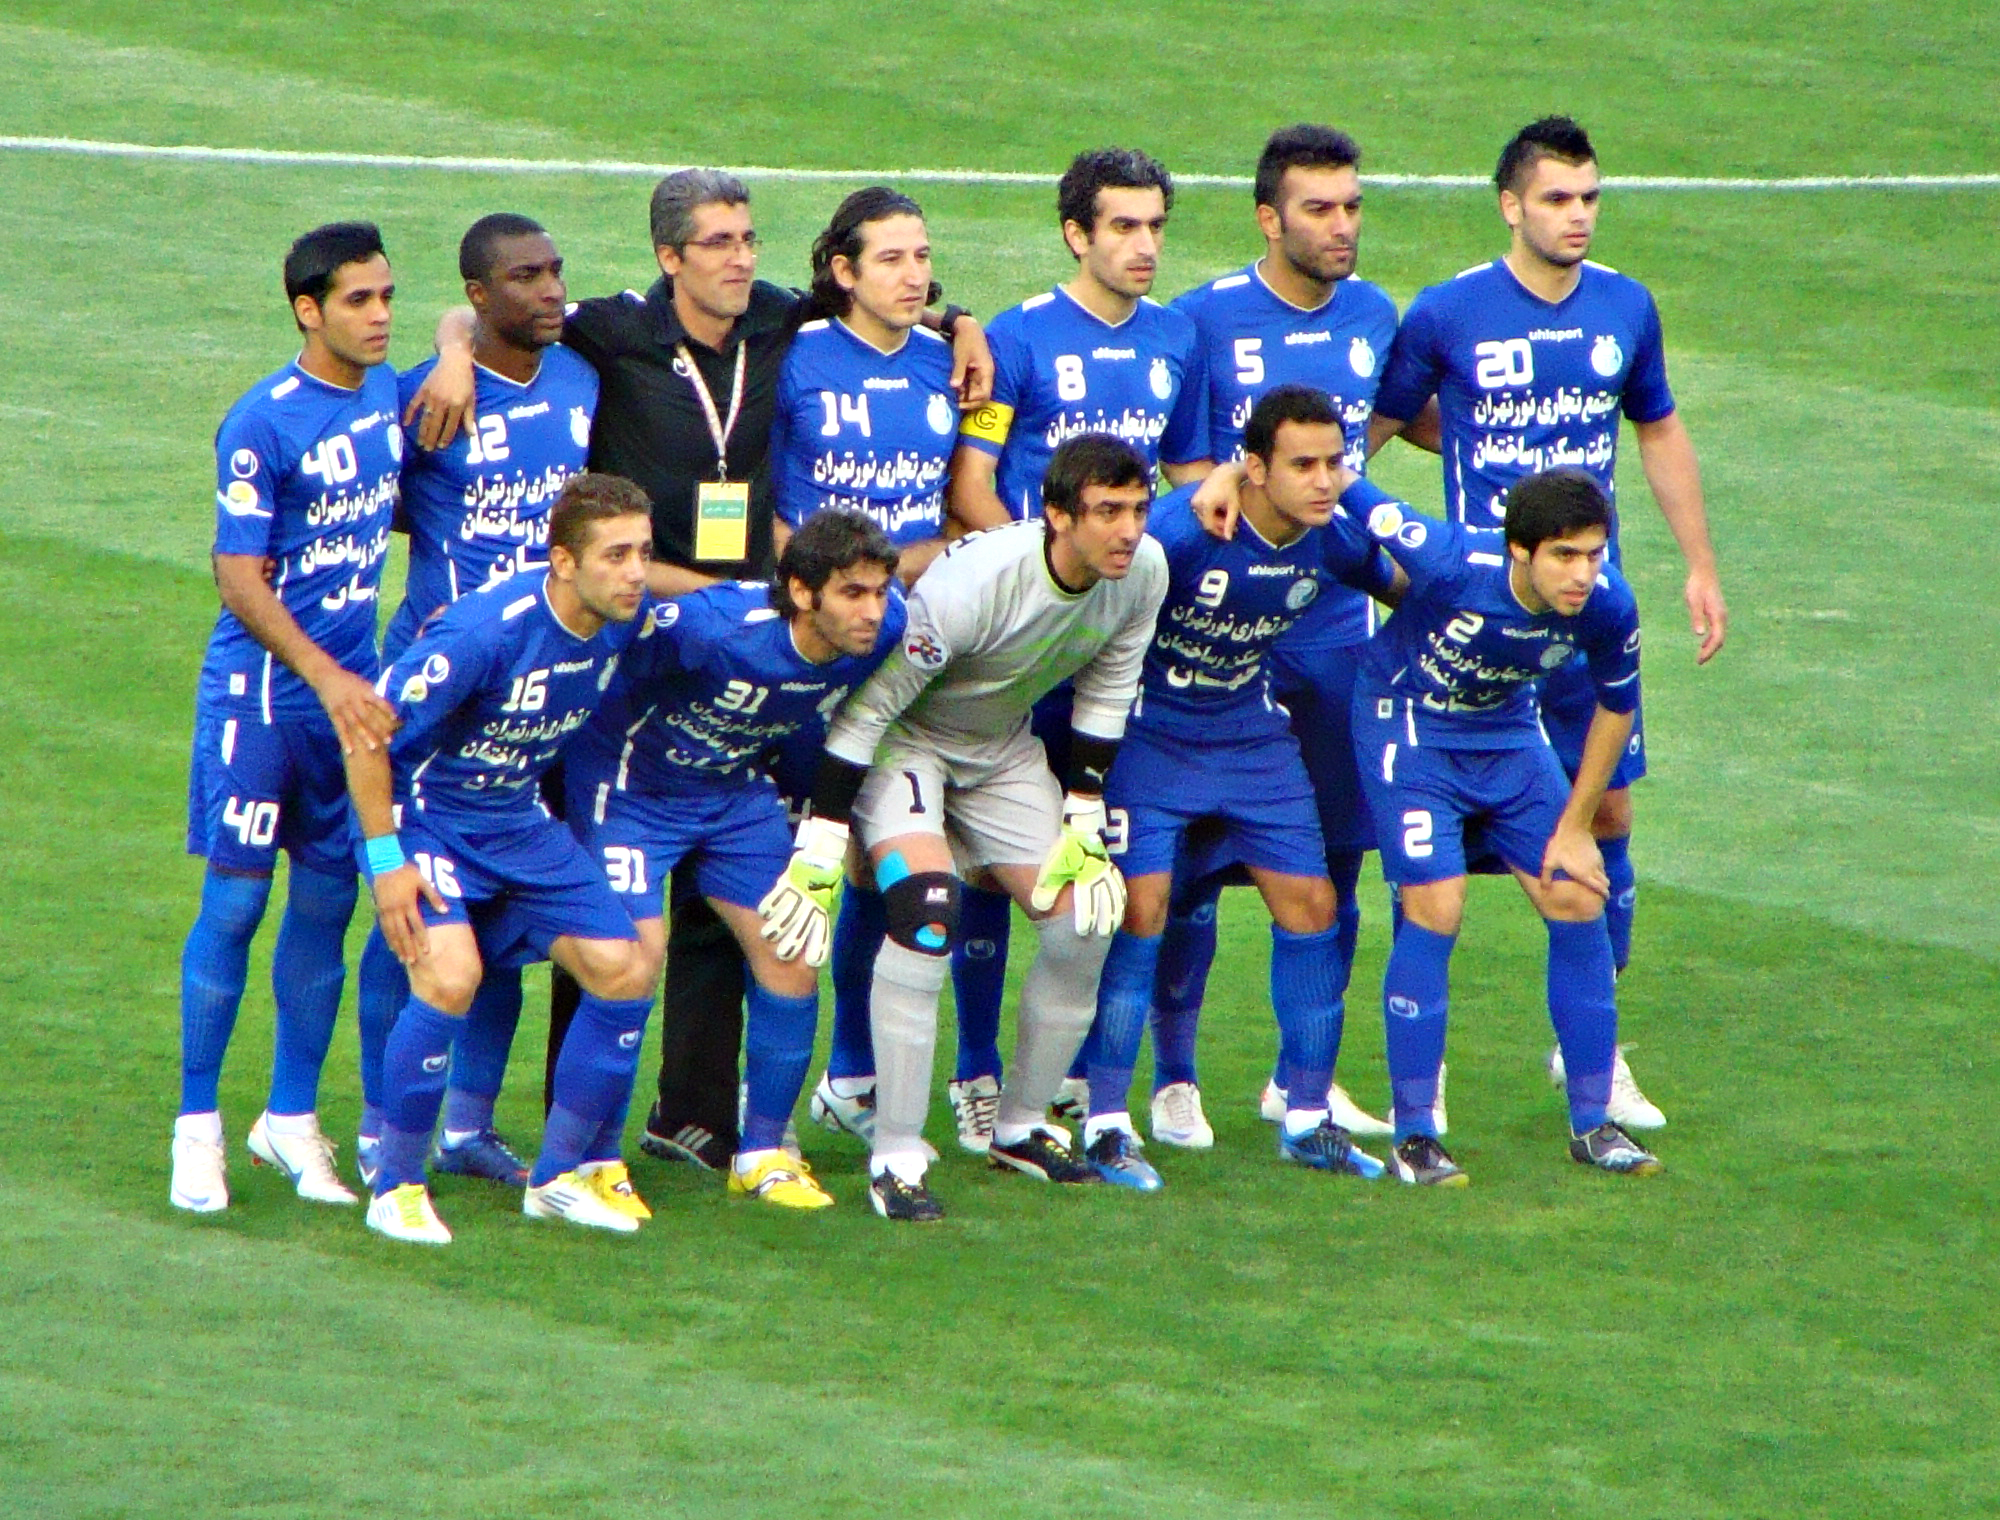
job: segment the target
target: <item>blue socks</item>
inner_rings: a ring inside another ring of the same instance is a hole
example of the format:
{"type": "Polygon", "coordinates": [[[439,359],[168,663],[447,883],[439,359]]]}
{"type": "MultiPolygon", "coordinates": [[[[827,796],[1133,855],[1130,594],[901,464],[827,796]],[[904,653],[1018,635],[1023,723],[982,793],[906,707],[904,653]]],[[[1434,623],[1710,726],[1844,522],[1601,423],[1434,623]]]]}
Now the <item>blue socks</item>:
{"type": "Polygon", "coordinates": [[[784,1130],[804,1086],[811,1060],[818,1014],[818,994],[790,998],[768,990],[752,979],[747,990],[746,1063],[747,1096],[740,1145],[743,1151],[774,1149],[782,1144],[784,1130]]]}
{"type": "Polygon", "coordinates": [[[882,893],[849,882],[845,885],[832,936],[831,961],[834,1007],[827,1075],[836,1079],[872,1076],[875,1070],[870,1013],[870,999],[875,959],[886,934],[886,913],[882,893]]]}
{"type": "Polygon", "coordinates": [[[286,906],[274,949],[273,970],[276,1023],[272,1078],[267,1109],[274,1114],[301,1115],[316,1112],[320,1076],[332,1038],[345,979],[344,948],[346,931],[357,900],[358,879],[350,872],[334,875],[302,867],[294,860],[289,869],[286,906]]]}
{"type": "Polygon", "coordinates": [[[199,914],[186,940],[182,962],[182,1114],[216,1112],[220,1073],[246,983],[249,946],[269,899],[271,878],[223,874],[211,867],[204,877],[199,914]]]}
{"type": "Polygon", "coordinates": [[[1597,840],[1610,886],[1610,894],[1606,906],[1605,919],[1612,950],[1614,969],[1621,974],[1629,962],[1636,901],[1636,874],[1630,859],[1630,840],[1629,836],[1597,840]]]}
{"type": "Polygon", "coordinates": [[[464,1020],[454,1057],[444,1107],[444,1129],[457,1133],[482,1132],[492,1128],[495,1103],[503,1085],[506,1067],[522,1007],[521,975],[518,968],[488,968],[464,1020]]]}
{"type": "Polygon", "coordinates": [[[413,995],[397,1018],[386,1044],[382,1066],[384,1124],[380,1135],[380,1170],[374,1187],[378,1197],[405,1183],[424,1184],[427,1154],[446,1086],[451,1047],[463,1022],[413,995]]]}
{"type": "Polygon", "coordinates": [[[1012,905],[1008,895],[967,886],[961,897],[960,935],[952,951],[952,973],[958,1028],[957,1080],[964,1081],[979,1076],[1002,1076],[998,1039],[1006,973],[1012,905]]]}
{"type": "Polygon", "coordinates": [[[1581,1134],[1605,1122],[1616,1054],[1617,1022],[1611,942],[1603,916],[1587,923],[1548,922],[1547,992],[1549,1012],[1564,1059],[1572,1133],[1581,1134]]]}
{"type": "Polygon", "coordinates": [[[1197,1083],[1196,1048],[1200,1014],[1217,945],[1216,911],[1221,889],[1219,881],[1200,889],[1190,900],[1175,903],[1163,933],[1153,993],[1152,1031],[1155,1054],[1154,1091],[1177,1082],[1197,1083]]]}
{"type": "Polygon", "coordinates": [[[360,1071],[363,1105],[358,1133],[364,1137],[380,1137],[383,1120],[383,1089],[382,1066],[385,1047],[398,1013],[411,996],[405,969],[392,953],[378,925],[370,930],[358,963],[357,992],[357,1028],[360,1050],[360,1071]]]}
{"type": "Polygon", "coordinates": [[[1271,997],[1280,1033],[1280,1065],[1292,1110],[1323,1110],[1332,1079],[1344,1021],[1343,994],[1347,968],[1342,965],[1339,925],[1314,934],[1298,935],[1272,925],[1271,997]]]}
{"type": "Polygon", "coordinates": [[[629,1100],[652,999],[611,1000],[584,993],[559,1055],[553,1080],[553,1101],[544,1129],[542,1148],[529,1177],[530,1186],[542,1186],[581,1163],[607,1121],[629,1100]]]}
{"type": "Polygon", "coordinates": [[[1435,1135],[1433,1112],[1446,1038],[1449,960],[1457,937],[1437,934],[1405,919],[1396,935],[1385,976],[1384,996],[1388,1062],[1394,1097],[1395,1140],[1399,1143],[1414,1134],[1435,1135]]]}
{"type": "Polygon", "coordinates": [[[1127,1112],[1132,1075],[1151,1006],[1163,936],[1141,936],[1121,930],[1113,938],[1100,977],[1096,1015],[1084,1044],[1082,1056],[1089,1084],[1091,1117],[1127,1112]]]}

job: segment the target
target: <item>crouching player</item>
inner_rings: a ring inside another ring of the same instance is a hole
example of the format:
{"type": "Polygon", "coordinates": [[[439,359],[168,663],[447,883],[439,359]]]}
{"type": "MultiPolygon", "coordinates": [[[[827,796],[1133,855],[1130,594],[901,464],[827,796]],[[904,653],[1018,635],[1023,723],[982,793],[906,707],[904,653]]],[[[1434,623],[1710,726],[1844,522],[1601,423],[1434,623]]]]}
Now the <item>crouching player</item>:
{"type": "Polygon", "coordinates": [[[1324,391],[1291,383],[1260,397],[1246,422],[1242,524],[1232,539],[1213,538],[1197,519],[1186,485],[1158,503],[1148,529],[1165,549],[1170,580],[1127,733],[1104,789],[1114,853],[1129,886],[1125,919],[1106,960],[1086,1056],[1089,1114],[1084,1131],[1086,1159],[1103,1180],[1149,1191],[1162,1185],[1158,1172],[1142,1158],[1127,1102],[1139,1046],[1151,1008],[1176,859],[1190,826],[1207,819],[1222,826],[1222,848],[1244,864],[1272,915],[1270,984],[1289,1099],[1278,1150],[1286,1161],[1373,1178],[1384,1171],[1329,1115],[1328,1100],[1343,1021],[1345,962],[1312,783],[1284,711],[1270,695],[1270,649],[1336,579],[1368,593],[1388,594],[1395,570],[1353,522],[1335,522],[1345,443],[1340,415],[1324,391]]]}
{"type": "Polygon", "coordinates": [[[1085,434],[1057,446],[1042,482],[1044,515],[963,539],[928,569],[912,592],[901,648],[835,717],[795,854],[761,908],[780,957],[824,961],[852,817],[858,821],[888,921],[869,993],[878,1096],[871,1148],[871,1202],[885,1218],[925,1222],[943,1215],[925,1180],[931,1154],[921,1135],[929,1103],[938,1003],[958,926],[965,871],[1004,890],[1034,918],[1040,944],[1021,991],[1015,1059],[1002,1092],[988,1154],[994,1166],[1061,1183],[1095,1180],[1044,1113],[1090,1024],[1106,943],[1124,915],[1124,884],[1105,852],[1103,779],[1115,757],[1167,580],[1160,546],[1145,536],[1151,470],[1135,448],[1107,435],[1085,434]],[[1028,722],[1034,703],[1069,676],[1075,676],[1075,727],[1065,797],[1028,722]]]}
{"type": "Polygon", "coordinates": [[[789,537],[771,584],[727,581],[658,607],[651,637],[635,645],[624,666],[625,690],[599,713],[565,761],[567,819],[627,906],[651,961],[664,957],[663,887],[678,864],[691,856],[700,890],[743,947],[749,970],[745,1114],[728,1190],[784,1207],[818,1209],[834,1202],[782,1140],[811,1062],[818,1012],[816,961],[780,960],[761,930],[757,906],[788,866],[793,842],[785,802],[761,764],[767,752],[815,729],[894,651],[906,623],[901,591],[892,587],[899,552],[882,530],[857,513],[832,509],[815,515],[789,537]]]}
{"type": "Polygon", "coordinates": [[[1369,645],[1355,689],[1353,727],[1357,758],[1377,826],[1384,873],[1400,891],[1403,914],[1384,979],[1387,1043],[1394,1099],[1395,1173],[1409,1184],[1463,1185],[1467,1178],[1436,1138],[1433,1110],[1445,1044],[1449,964],[1466,896],[1465,830],[1475,824],[1507,864],[1548,926],[1548,1009],[1564,1057],[1573,1159],[1609,1172],[1645,1174],[1662,1164],[1606,1116],[1617,1049],[1613,959],[1604,910],[1610,883],[1590,824],[1630,734],[1638,695],[1640,635],[1636,603],[1626,582],[1605,560],[1612,512],[1601,486],[1582,470],[1557,469],[1524,477],[1505,493],[1504,534],[1416,516],[1367,480],[1352,479],[1340,501],[1410,577],[1397,613],[1369,645]],[[1533,682],[1581,654],[1587,662],[1597,701],[1574,780],[1568,780],[1540,725],[1533,682]]]}
{"type": "Polygon", "coordinates": [[[451,1046],[482,979],[482,955],[526,945],[572,972],[585,993],[564,1043],[540,1155],[529,1174],[524,1213],[627,1233],[638,1229],[635,1204],[581,1170],[608,1121],[624,1116],[658,968],[600,869],[539,800],[540,778],[604,698],[624,649],[654,632],[653,608],[640,621],[652,535],[648,498],[623,478],[585,473],[569,479],[550,514],[548,570],[529,571],[454,602],[384,674],[382,686],[402,723],[387,755],[363,750],[348,755],[349,785],[383,935],[408,971],[412,993],[389,1035],[383,1061],[384,1123],[368,1226],[392,1238],[440,1245],[450,1240],[425,1187],[425,1160],[442,1101],[451,1046]]]}

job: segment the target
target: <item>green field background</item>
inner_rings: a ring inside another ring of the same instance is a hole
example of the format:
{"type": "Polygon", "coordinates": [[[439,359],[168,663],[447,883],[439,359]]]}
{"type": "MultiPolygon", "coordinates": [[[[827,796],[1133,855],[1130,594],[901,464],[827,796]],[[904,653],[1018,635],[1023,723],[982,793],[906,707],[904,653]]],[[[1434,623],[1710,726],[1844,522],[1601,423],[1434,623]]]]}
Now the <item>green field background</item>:
{"type": "MultiPolygon", "coordinates": [[[[446,1181],[438,1198],[461,1238],[447,1253],[399,1251],[232,1157],[237,1206],[217,1221],[177,1217],[164,1200],[177,1045],[177,962],[200,872],[179,850],[193,677],[215,600],[206,572],[214,424],[231,400],[293,351],[276,263],[298,230],[343,215],[379,220],[397,268],[399,367],[421,358],[467,222],[494,208],[531,212],[558,236],[578,296],[646,282],[645,179],[175,163],[0,152],[0,755],[0,1078],[0,1509],[11,1515],[778,1515],[868,1508],[928,1515],[1955,1516],[1995,1506],[1994,1167],[1985,1154],[2000,943],[1995,578],[1983,550],[2000,497],[2000,191],[1613,192],[1595,252],[1659,296],[1676,390],[1701,454],[1733,618],[1728,649],[1697,671],[1670,543],[1629,452],[1627,554],[1647,617],[1650,778],[1639,793],[1640,940],[1620,998],[1640,1077],[1671,1115],[1659,1182],[1623,1187],[1564,1161],[1559,1099],[1542,1078],[1541,933],[1511,888],[1476,891],[1453,985],[1452,1138],[1476,1185],[1449,1199],[1285,1172],[1252,1108],[1272,1046],[1255,903],[1232,895],[1202,1050],[1216,1152],[1162,1156],[1162,1196],[1053,1195],[946,1158],[947,1228],[903,1235],[871,1217],[857,1149],[806,1136],[841,1207],[805,1220],[730,1204],[705,1178],[640,1163],[658,1219],[634,1242],[531,1228],[497,1191],[446,1181]]],[[[2000,27],[1989,7],[1638,7],[1522,17],[1516,7],[1165,7],[1100,17],[1028,2],[954,13],[846,5],[615,5],[194,8],[0,3],[0,133],[215,145],[846,168],[1058,169],[1079,146],[1129,140],[1183,172],[1246,173],[1268,128],[1301,117],[1349,126],[1377,171],[1481,174],[1511,128],[1549,108],[1583,116],[1611,174],[1955,173],[1999,169],[1990,86],[2000,27]]],[[[1066,274],[1048,186],[919,186],[950,296],[987,314],[1066,274]]],[[[1487,194],[1379,188],[1370,193],[1361,269],[1399,300],[1504,246],[1487,194]]],[[[1169,295],[1255,254],[1247,192],[1188,188],[1177,201],[1160,286],[1169,295]]],[[[839,185],[753,182],[769,277],[795,281],[839,185]]],[[[1385,1093],[1377,1000],[1386,916],[1373,883],[1341,1074],[1370,1105],[1385,1093]]],[[[256,971],[223,1087],[233,1141],[260,1106],[271,1006],[256,971]]],[[[328,1132],[348,1140],[359,1099],[345,1017],[323,1093],[328,1132]]],[[[504,1125],[530,1140],[539,1034],[534,991],[504,1125]]],[[[1423,507],[1438,501],[1436,462],[1395,445],[1377,473],[1423,507]]]]}

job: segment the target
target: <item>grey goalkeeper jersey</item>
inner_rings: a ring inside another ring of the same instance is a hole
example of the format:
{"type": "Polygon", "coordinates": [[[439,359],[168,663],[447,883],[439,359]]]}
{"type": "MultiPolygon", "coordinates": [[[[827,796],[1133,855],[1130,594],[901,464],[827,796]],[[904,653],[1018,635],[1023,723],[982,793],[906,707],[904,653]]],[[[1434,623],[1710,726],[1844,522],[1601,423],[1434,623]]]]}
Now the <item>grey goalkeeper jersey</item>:
{"type": "Polygon", "coordinates": [[[1101,580],[1080,595],[1060,587],[1046,565],[1043,521],[1029,518],[963,538],[926,570],[908,596],[908,623],[901,647],[839,710],[827,738],[828,751],[854,764],[869,765],[890,728],[951,753],[979,752],[1023,728],[1035,702],[1070,676],[1075,676],[1074,728],[1113,740],[1122,736],[1169,577],[1164,551],[1152,537],[1142,537],[1128,574],[1121,580],[1101,580]]]}

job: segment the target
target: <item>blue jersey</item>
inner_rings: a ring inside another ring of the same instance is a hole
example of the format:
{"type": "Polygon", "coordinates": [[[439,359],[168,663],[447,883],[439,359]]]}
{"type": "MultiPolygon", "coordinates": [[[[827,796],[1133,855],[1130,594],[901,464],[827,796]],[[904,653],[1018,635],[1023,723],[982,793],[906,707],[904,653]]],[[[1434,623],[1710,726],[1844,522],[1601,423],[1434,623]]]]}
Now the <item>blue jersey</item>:
{"type": "Polygon", "coordinates": [[[1165,550],[1170,584],[1146,653],[1131,725],[1157,735],[1170,735],[1191,744],[1286,732],[1286,719],[1270,697],[1266,658],[1277,639],[1337,580],[1370,590],[1387,588],[1393,572],[1359,527],[1340,514],[1328,528],[1312,528],[1282,547],[1272,546],[1244,519],[1228,541],[1209,534],[1189,506],[1196,487],[1188,484],[1159,499],[1147,527],[1165,550]]]}
{"type": "MultiPolygon", "coordinates": [[[[392,659],[426,617],[462,596],[547,561],[548,513],[569,476],[584,469],[599,386],[596,370],[570,350],[558,345],[545,349],[535,378],[522,385],[481,366],[476,369],[477,428],[462,431],[441,451],[420,450],[414,425],[406,430],[403,511],[411,542],[407,591],[385,651],[392,659]]],[[[399,400],[404,409],[438,362],[433,357],[399,377],[399,400]]]]}
{"type": "Polygon", "coordinates": [[[835,319],[804,323],[787,352],[779,381],[770,448],[777,514],[795,529],[820,510],[839,507],[869,516],[898,547],[936,537],[943,533],[945,483],[959,425],[959,408],[950,384],[953,351],[944,339],[922,327],[911,329],[898,351],[886,355],[835,319]]]}
{"type": "MultiPolygon", "coordinates": [[[[376,673],[375,625],[378,582],[398,499],[402,449],[394,373],[385,367],[368,369],[359,388],[350,390],[310,376],[296,362],[258,382],[229,410],[216,435],[217,511],[214,554],[268,557],[274,591],[304,633],[344,668],[372,681],[376,673]]],[[[310,686],[274,658],[226,608],[212,631],[199,679],[199,702],[210,710],[255,713],[264,721],[324,714],[310,686]]]]}
{"type": "Polygon", "coordinates": [[[1553,305],[1529,292],[1501,259],[1421,292],[1406,313],[1378,394],[1377,410],[1396,419],[1413,419],[1434,393],[1440,404],[1445,502],[1450,515],[1463,524],[1491,528],[1503,520],[1505,491],[1524,475],[1556,467],[1582,467],[1615,499],[1614,465],[1620,415],[1639,423],[1660,420],[1676,409],[1667,381],[1660,321],[1653,300],[1642,284],[1586,260],[1575,289],[1553,305]]]}
{"type": "MultiPolygon", "coordinates": [[[[1374,284],[1352,277],[1338,283],[1329,299],[1314,309],[1301,309],[1270,290],[1255,264],[1183,294],[1172,305],[1196,321],[1208,418],[1208,457],[1217,464],[1241,458],[1244,429],[1257,399],[1280,384],[1306,384],[1327,392],[1341,416],[1349,469],[1365,472],[1368,434],[1378,380],[1396,335],[1397,315],[1393,302],[1374,284]]],[[[1371,629],[1368,600],[1345,587],[1335,586],[1312,605],[1292,636],[1292,644],[1348,645],[1367,639],[1371,629]]]]}
{"type": "Polygon", "coordinates": [[[490,824],[546,816],[537,791],[542,775],[604,700],[624,650],[651,637],[664,604],[647,601],[633,623],[609,623],[585,639],[564,627],[548,603],[545,571],[536,569],[461,598],[430,623],[412,645],[385,671],[379,686],[403,722],[390,745],[397,794],[423,814],[490,824]]]}
{"type": "Polygon", "coordinates": [[[1410,587],[1383,628],[1366,647],[1355,695],[1356,712],[1372,706],[1376,717],[1400,719],[1410,745],[1447,749],[1498,750],[1546,745],[1534,686],[1543,676],[1581,654],[1601,705],[1618,714],[1634,711],[1638,703],[1640,635],[1636,600],[1620,574],[1607,563],[1591,596],[1576,616],[1526,610],[1513,590],[1507,544],[1500,529],[1467,527],[1417,515],[1366,480],[1351,485],[1341,501],[1410,577],[1410,587]]]}
{"type": "Polygon", "coordinates": [[[1133,445],[1153,465],[1203,459],[1208,449],[1208,423],[1198,371],[1197,337],[1192,323],[1181,313],[1144,298],[1122,323],[1106,324],[1060,288],[1034,297],[996,316],[986,332],[996,366],[992,401],[965,420],[961,441],[998,458],[995,485],[999,498],[1017,519],[1041,515],[1041,484],[1051,453],[1066,439],[1086,433],[1110,433],[1133,445]]]}
{"type": "Polygon", "coordinates": [[[696,787],[739,786],[762,776],[768,752],[808,730],[822,734],[829,714],[898,647],[907,619],[901,591],[894,589],[875,646],[868,654],[813,664],[797,651],[788,620],[770,606],[768,587],[762,582],[726,582],[657,605],[652,636],[634,647],[627,660],[621,692],[597,715],[571,765],[622,791],[669,796],[696,787]]]}

